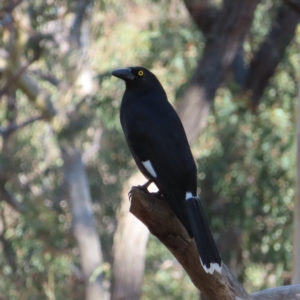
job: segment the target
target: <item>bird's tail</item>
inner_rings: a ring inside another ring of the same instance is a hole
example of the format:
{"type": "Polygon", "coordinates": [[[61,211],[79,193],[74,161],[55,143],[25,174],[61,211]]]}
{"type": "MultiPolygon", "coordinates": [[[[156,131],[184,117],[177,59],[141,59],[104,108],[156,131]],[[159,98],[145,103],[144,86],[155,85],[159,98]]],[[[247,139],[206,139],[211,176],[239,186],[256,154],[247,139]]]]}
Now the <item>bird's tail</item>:
{"type": "Polygon", "coordinates": [[[222,267],[222,262],[216,245],[206,220],[202,206],[198,197],[189,197],[185,202],[186,209],[192,233],[197,246],[200,257],[200,261],[204,269],[208,273],[213,274],[214,271],[221,273],[222,267]]]}

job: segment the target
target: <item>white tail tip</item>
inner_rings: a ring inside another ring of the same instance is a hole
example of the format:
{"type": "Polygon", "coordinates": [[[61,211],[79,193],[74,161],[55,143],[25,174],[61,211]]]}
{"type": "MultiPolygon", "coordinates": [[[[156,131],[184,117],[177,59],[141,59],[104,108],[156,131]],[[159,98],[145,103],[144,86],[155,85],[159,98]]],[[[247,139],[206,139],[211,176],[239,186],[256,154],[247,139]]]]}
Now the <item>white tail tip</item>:
{"type": "Polygon", "coordinates": [[[222,270],[222,263],[221,261],[221,265],[220,265],[216,263],[210,263],[210,267],[208,268],[203,264],[201,259],[200,257],[200,261],[202,266],[206,273],[213,274],[215,271],[221,274],[222,270]]]}

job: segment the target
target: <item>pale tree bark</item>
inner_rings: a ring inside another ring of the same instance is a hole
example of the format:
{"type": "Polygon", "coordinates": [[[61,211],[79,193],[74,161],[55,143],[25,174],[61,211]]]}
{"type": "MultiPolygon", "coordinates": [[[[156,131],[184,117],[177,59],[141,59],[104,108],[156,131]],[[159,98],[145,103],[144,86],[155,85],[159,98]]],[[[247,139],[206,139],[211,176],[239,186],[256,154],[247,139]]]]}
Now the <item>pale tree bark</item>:
{"type": "Polygon", "coordinates": [[[293,272],[292,283],[295,284],[300,283],[300,80],[298,86],[298,94],[297,115],[296,144],[296,161],[297,159],[296,170],[295,194],[294,211],[294,222],[293,245],[293,272]]]}
{"type": "Polygon", "coordinates": [[[166,202],[161,200],[150,194],[134,186],[132,192],[132,199],[130,209],[131,212],[148,227],[149,231],[159,239],[169,250],[173,254],[183,267],[194,284],[201,292],[207,300],[214,300],[218,299],[227,300],[245,300],[249,299],[258,300],[283,300],[300,299],[300,285],[295,285],[265,290],[249,295],[238,281],[224,264],[222,266],[222,273],[215,272],[212,275],[205,272],[200,262],[197,248],[193,239],[190,238],[184,227],[175,215],[166,202]]]}
{"type": "MultiPolygon", "coordinates": [[[[81,154],[74,145],[73,138],[67,138],[63,142],[64,146],[60,145],[62,150],[62,157],[64,162],[65,180],[68,184],[69,195],[69,199],[72,215],[72,227],[80,252],[81,266],[85,282],[85,300],[95,300],[108,298],[103,288],[102,271],[102,265],[103,261],[100,241],[95,224],[93,215],[92,204],[88,182],[83,163],[81,154]]],[[[69,34],[68,41],[69,50],[67,54],[68,62],[66,70],[66,81],[61,86],[61,90],[62,98],[79,96],[84,97],[92,92],[92,77],[88,62],[89,21],[91,17],[91,1],[77,1],[73,21],[69,34]],[[91,87],[91,89],[86,89],[86,86],[91,87]],[[86,73],[86,77],[81,75],[86,73]]],[[[100,143],[101,132],[97,143],[100,143]]],[[[77,112],[73,111],[75,117],[77,112]]]]}
{"type": "Polygon", "coordinates": [[[113,255],[113,264],[111,296],[111,300],[126,300],[124,299],[136,300],[140,299],[142,283],[144,271],[146,247],[149,234],[149,229],[135,217],[129,213],[130,202],[128,196],[128,191],[130,191],[132,185],[136,185],[138,182],[142,183],[146,180],[140,173],[136,173],[125,183],[122,194],[122,201],[117,216],[118,225],[114,236],[113,255]]]}
{"type": "Polygon", "coordinates": [[[87,178],[80,152],[72,148],[62,148],[62,156],[64,163],[64,168],[65,180],[68,186],[69,202],[72,215],[72,229],[78,245],[80,253],[82,273],[83,273],[85,284],[85,300],[93,300],[104,299],[104,292],[102,282],[102,274],[101,267],[103,262],[100,241],[96,228],[94,220],[91,197],[87,178]]]}
{"type": "MultiPolygon", "coordinates": [[[[65,180],[68,184],[69,202],[71,209],[73,230],[80,252],[82,274],[84,275],[86,300],[94,300],[105,299],[108,297],[104,293],[102,282],[102,256],[100,240],[94,223],[92,205],[88,183],[80,152],[74,147],[73,142],[65,139],[63,142],[58,140],[64,162],[65,180]]],[[[78,1],[76,10],[74,16],[74,21],[69,34],[69,42],[70,50],[67,54],[73,57],[76,56],[76,60],[71,60],[68,71],[70,76],[66,76],[66,81],[60,83],[61,100],[65,95],[65,88],[69,89],[68,97],[72,97],[77,92],[83,97],[89,92],[85,90],[75,89],[73,85],[80,76],[81,72],[85,69],[81,66],[86,65],[86,54],[87,44],[81,42],[89,40],[85,37],[88,33],[85,22],[88,18],[87,12],[90,7],[90,1],[78,1]],[[80,36],[84,26],[85,36],[80,36]]],[[[14,85],[22,91],[35,106],[45,120],[49,121],[56,117],[56,111],[51,101],[50,95],[44,90],[29,76],[27,71],[19,72],[22,66],[15,60],[8,63],[5,71],[8,77],[14,77],[14,85]],[[18,73],[20,76],[13,76],[18,73]]],[[[12,55],[16,55],[17,51],[24,46],[24,39],[20,40],[21,32],[12,31],[12,36],[11,41],[16,35],[18,38],[13,46],[12,55]]],[[[64,112],[60,112],[60,116],[67,123],[70,121],[69,116],[64,114],[64,112]]],[[[57,124],[55,130],[57,134],[60,130],[61,122],[53,122],[57,124]]],[[[24,17],[14,16],[18,19],[26,20],[26,13],[24,17]]],[[[15,30],[20,30],[17,26],[15,30]]],[[[29,23],[26,28],[30,27],[29,23]]]]}

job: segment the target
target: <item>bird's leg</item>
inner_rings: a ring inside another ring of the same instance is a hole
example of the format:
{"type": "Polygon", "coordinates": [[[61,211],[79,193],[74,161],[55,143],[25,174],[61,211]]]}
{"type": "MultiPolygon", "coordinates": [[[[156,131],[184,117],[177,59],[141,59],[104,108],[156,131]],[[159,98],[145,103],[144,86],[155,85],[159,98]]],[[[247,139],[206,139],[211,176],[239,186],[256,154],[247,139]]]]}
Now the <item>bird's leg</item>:
{"type": "Polygon", "coordinates": [[[144,185],[140,186],[139,187],[139,188],[147,191],[147,190],[149,186],[153,181],[153,179],[149,179],[144,185]]]}
{"type": "Polygon", "coordinates": [[[132,190],[131,188],[128,194],[129,200],[131,203],[132,195],[132,190]]]}
{"type": "MultiPolygon", "coordinates": [[[[138,188],[143,190],[147,192],[148,192],[147,187],[148,189],[148,186],[154,181],[151,179],[147,181],[144,185],[140,186],[138,186],[138,188]]],[[[132,194],[132,189],[131,189],[128,194],[129,199],[131,202],[132,194]]]]}
{"type": "MultiPolygon", "coordinates": [[[[150,193],[160,200],[165,201],[166,201],[163,197],[163,195],[161,191],[159,190],[156,192],[155,192],[150,193]]],[[[148,191],[147,189],[149,186],[153,181],[153,179],[151,179],[144,184],[144,185],[138,187],[141,189],[145,190],[147,193],[148,191]]]]}

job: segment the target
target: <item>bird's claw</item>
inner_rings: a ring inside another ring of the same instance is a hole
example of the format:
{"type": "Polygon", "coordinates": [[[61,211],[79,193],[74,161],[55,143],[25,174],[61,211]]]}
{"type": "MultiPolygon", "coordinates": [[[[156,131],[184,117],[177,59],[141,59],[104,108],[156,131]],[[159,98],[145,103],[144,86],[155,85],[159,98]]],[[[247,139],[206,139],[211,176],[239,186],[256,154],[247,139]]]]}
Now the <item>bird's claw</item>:
{"type": "Polygon", "coordinates": [[[128,193],[129,200],[131,203],[132,197],[132,188],[128,193]]]}

